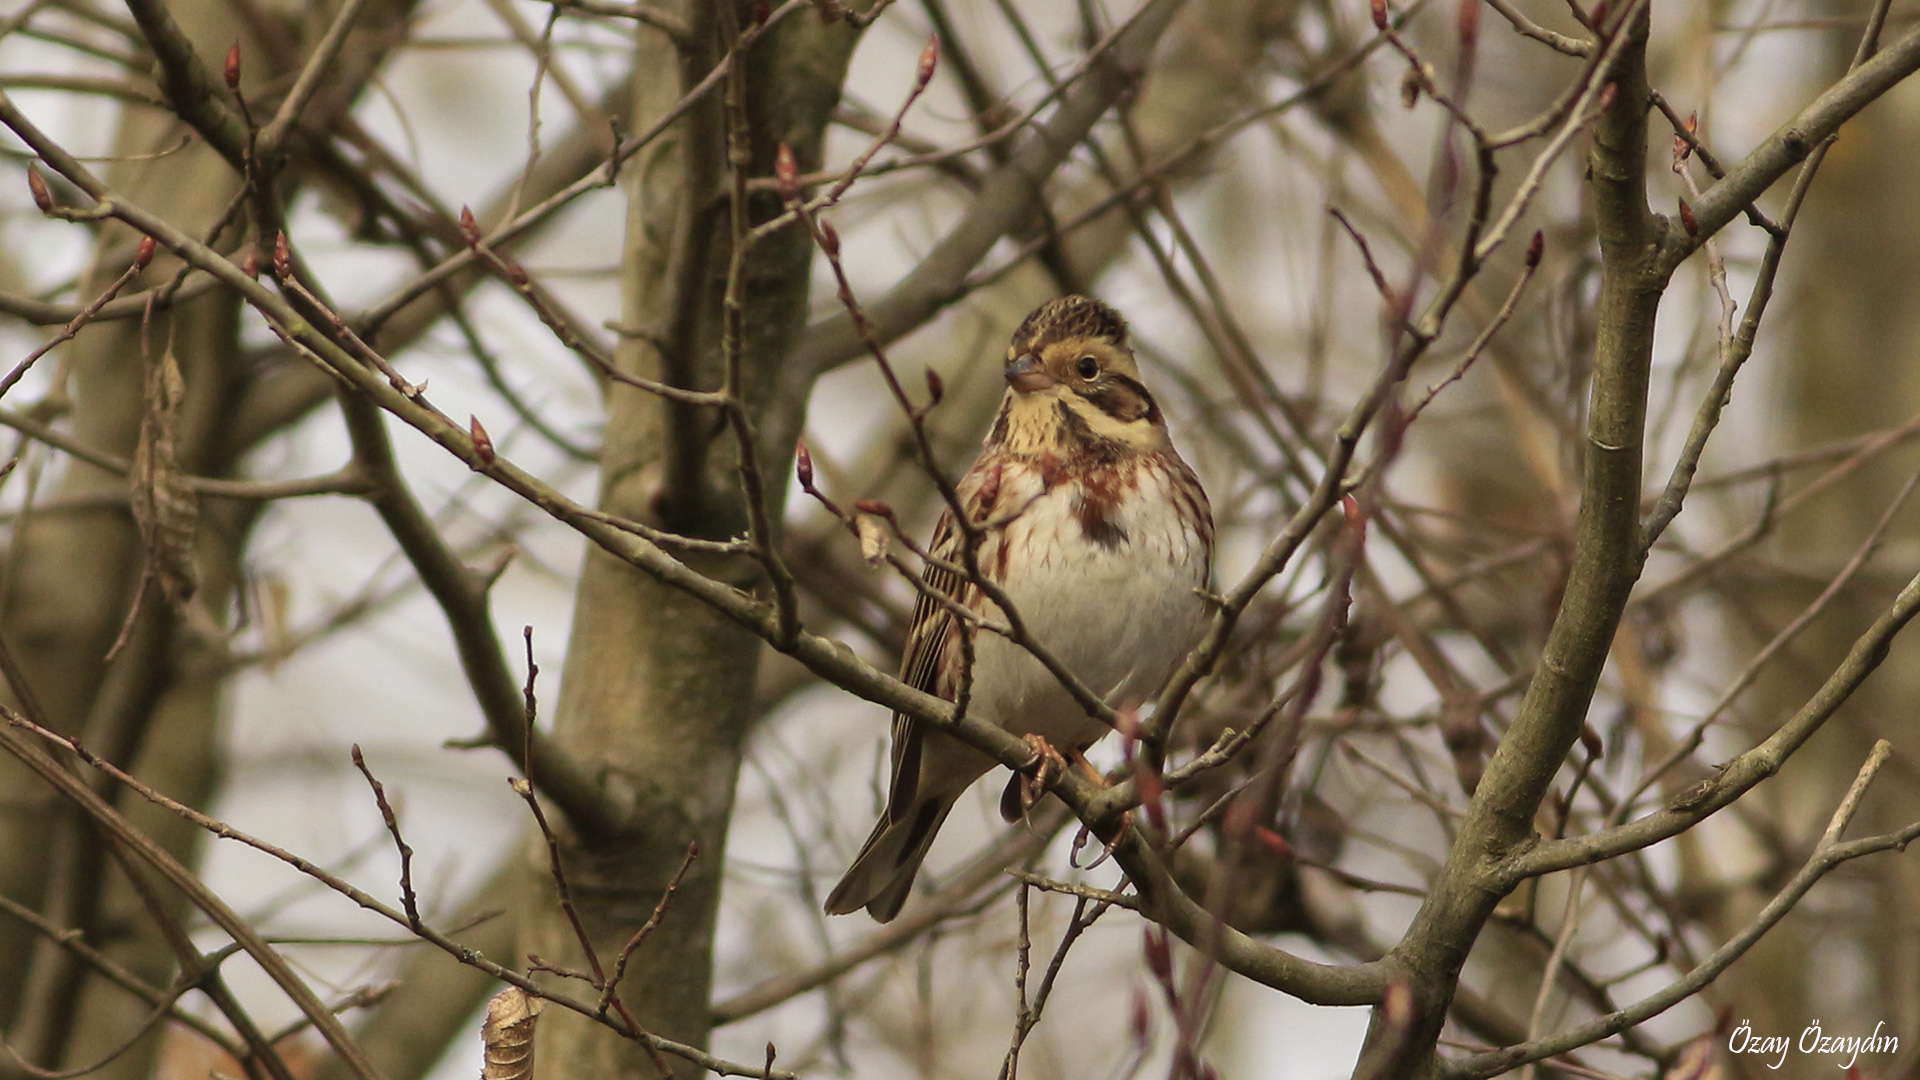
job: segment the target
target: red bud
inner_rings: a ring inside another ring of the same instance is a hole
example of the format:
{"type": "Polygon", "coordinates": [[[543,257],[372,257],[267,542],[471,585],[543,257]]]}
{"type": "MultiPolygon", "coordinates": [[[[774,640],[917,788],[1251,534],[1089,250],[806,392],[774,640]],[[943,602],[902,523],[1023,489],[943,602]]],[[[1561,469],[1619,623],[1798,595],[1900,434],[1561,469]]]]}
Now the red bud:
{"type": "Polygon", "coordinates": [[[1603,741],[1595,729],[1589,724],[1584,724],[1579,737],[1582,745],[1591,757],[1597,758],[1602,755],[1604,748],[1603,741]]]}
{"type": "Polygon", "coordinates": [[[290,247],[288,239],[284,232],[279,232],[276,237],[273,255],[273,266],[276,276],[286,278],[291,276],[291,264],[290,247]]]}
{"type": "Polygon", "coordinates": [[[224,77],[227,87],[231,90],[237,90],[240,84],[241,68],[241,55],[240,44],[237,39],[232,45],[226,57],[224,67],[224,77]]]}
{"type": "Polygon", "coordinates": [[[854,504],[856,509],[862,512],[889,519],[893,518],[894,512],[890,505],[883,501],[870,499],[861,499],[854,504]]]}
{"type": "Polygon", "coordinates": [[[1136,988],[1133,996],[1130,1020],[1130,1028],[1135,1041],[1142,1044],[1147,1042],[1151,1033],[1151,1021],[1150,1004],[1146,991],[1136,988]]]}
{"type": "Polygon", "coordinates": [[[249,278],[258,280],[259,272],[259,258],[257,249],[249,247],[241,262],[241,269],[249,278]]]}
{"type": "Polygon", "coordinates": [[[915,93],[921,92],[928,85],[936,69],[939,50],[938,36],[931,36],[919,58],[916,75],[915,93]]]}
{"type": "Polygon", "coordinates": [[[489,435],[477,417],[470,415],[470,427],[469,432],[475,452],[483,467],[493,465],[496,459],[495,447],[489,435]]]}
{"type": "Polygon", "coordinates": [[[458,222],[459,228],[469,248],[477,246],[481,239],[482,235],[475,218],[469,206],[463,205],[460,210],[458,222]]]}
{"type": "Polygon", "coordinates": [[[1689,237],[1698,237],[1698,224],[1693,211],[1689,204],[1683,198],[1678,202],[1679,216],[1683,227],[1689,237]]]}
{"type": "Polygon", "coordinates": [[[798,200],[798,169],[796,160],[790,146],[783,141],[777,148],[775,163],[775,176],[781,196],[787,203],[798,200]]]}
{"type": "Polygon", "coordinates": [[[1253,831],[1254,837],[1277,856],[1284,858],[1289,858],[1293,856],[1294,852],[1287,840],[1275,831],[1264,826],[1257,826],[1253,831]]]}
{"type": "Polygon", "coordinates": [[[1142,803],[1151,809],[1157,807],[1165,792],[1165,784],[1157,771],[1149,767],[1143,757],[1136,768],[1136,790],[1142,803]]]}
{"type": "Polygon", "coordinates": [[[1385,0],[1370,0],[1370,9],[1372,20],[1377,30],[1385,31],[1388,26],[1388,13],[1385,0]]]}
{"type": "Polygon", "coordinates": [[[798,480],[803,490],[812,491],[814,476],[810,452],[805,442],[801,440],[796,447],[796,472],[798,480]]]}
{"type": "Polygon", "coordinates": [[[1602,29],[1606,21],[1608,13],[1608,0],[1600,0],[1591,10],[1590,21],[1590,26],[1597,31],[1602,29]]]}
{"type": "Polygon", "coordinates": [[[1599,100],[1599,110],[1604,113],[1610,110],[1618,94],[1618,84],[1610,81],[1603,87],[1599,100]]]}
{"type": "Polygon", "coordinates": [[[1698,112],[1692,112],[1676,134],[1674,142],[1674,164],[1677,171],[1679,165],[1689,158],[1697,141],[1695,137],[1698,127],[1698,112]]]}
{"type": "Polygon", "coordinates": [[[1461,0],[1457,12],[1457,29],[1463,48],[1471,49],[1477,38],[1481,6],[1480,0],[1461,0]]]}
{"type": "Polygon", "coordinates": [[[840,251],[840,240],[836,230],[829,221],[823,219],[819,221],[820,241],[820,246],[829,257],[837,257],[840,251]]]}
{"type": "Polygon", "coordinates": [[[925,374],[930,398],[929,403],[929,408],[938,405],[944,397],[944,386],[940,375],[933,368],[927,368],[925,374]]]}
{"type": "Polygon", "coordinates": [[[34,203],[42,213],[51,213],[55,205],[49,188],[36,166],[29,164],[27,171],[27,180],[34,203]]]}
{"type": "Polygon", "coordinates": [[[503,270],[510,281],[518,287],[524,287],[530,284],[530,277],[526,270],[515,260],[503,257],[501,261],[503,270]]]}
{"type": "Polygon", "coordinates": [[[1529,244],[1526,255],[1526,264],[1528,268],[1537,267],[1542,258],[1544,247],[1544,241],[1542,231],[1536,230],[1529,244]]]}
{"type": "Polygon", "coordinates": [[[143,236],[137,248],[134,263],[136,267],[144,270],[151,262],[157,249],[157,242],[152,236],[143,236]]]}
{"type": "Polygon", "coordinates": [[[1157,927],[1148,927],[1145,933],[1144,950],[1148,966],[1157,979],[1164,984],[1170,983],[1172,978],[1172,967],[1171,948],[1165,929],[1157,927]]]}
{"type": "Polygon", "coordinates": [[[1357,499],[1350,493],[1342,497],[1343,514],[1348,528],[1352,531],[1357,542],[1364,543],[1366,534],[1367,520],[1357,499]]]}

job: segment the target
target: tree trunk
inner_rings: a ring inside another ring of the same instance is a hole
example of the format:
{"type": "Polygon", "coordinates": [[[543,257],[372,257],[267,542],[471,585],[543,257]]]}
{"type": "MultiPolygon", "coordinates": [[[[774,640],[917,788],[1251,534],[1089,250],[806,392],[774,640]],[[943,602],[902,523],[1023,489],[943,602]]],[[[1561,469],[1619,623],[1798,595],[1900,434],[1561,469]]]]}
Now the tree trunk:
{"type": "MultiPolygon", "coordinates": [[[[694,600],[591,548],[585,560],[554,726],[560,744],[599,771],[609,792],[632,804],[635,827],[621,836],[565,836],[565,860],[574,902],[606,965],[654,908],[692,843],[700,852],[666,919],[633,958],[622,992],[642,1025],[652,1033],[699,1046],[707,1042],[712,943],[734,790],[753,713],[751,692],[762,647],[757,639],[694,600]]],[[[665,340],[627,337],[618,360],[629,372],[709,391],[721,385],[720,328],[729,254],[723,102],[716,92],[626,168],[630,207],[622,321],[665,340]]],[[[710,409],[685,417],[653,395],[615,384],[609,390],[601,501],[604,510],[717,539],[746,532],[731,436],[710,409]]],[[[785,375],[780,361],[806,318],[811,245],[802,229],[790,228],[756,246],[746,270],[743,382],[773,508],[778,509],[810,386],[785,375]]],[[[784,22],[749,50],[745,64],[753,175],[770,175],[777,145],[791,145],[804,171],[818,166],[823,135],[857,34],[804,14],[784,22]]],[[[684,11],[695,33],[684,58],[650,29],[640,31],[634,110],[638,127],[667,110],[724,55],[719,16],[691,2],[684,11]]],[[[540,1029],[540,1067],[566,1077],[637,1075],[653,1070],[645,1051],[576,1016],[550,1013],[540,1029]]],[[[585,964],[549,881],[524,899],[525,950],[572,967],[585,964]]],[[[701,571],[745,587],[756,583],[760,572],[744,559],[696,562],[701,571]]],[[[755,222],[778,213],[778,199],[762,195],[750,200],[755,222]]]]}

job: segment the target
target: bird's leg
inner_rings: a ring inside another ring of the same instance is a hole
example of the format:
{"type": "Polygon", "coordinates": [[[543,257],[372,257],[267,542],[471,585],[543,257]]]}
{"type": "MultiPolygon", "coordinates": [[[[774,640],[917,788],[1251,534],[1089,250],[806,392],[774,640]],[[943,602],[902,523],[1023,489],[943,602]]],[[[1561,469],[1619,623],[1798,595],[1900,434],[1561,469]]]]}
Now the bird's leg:
{"type": "MultiPolygon", "coordinates": [[[[1081,870],[1091,870],[1098,867],[1110,857],[1117,846],[1134,824],[1134,818],[1132,810],[1123,812],[1119,826],[1096,859],[1081,870]]],[[[1094,784],[1104,789],[1114,786],[1087,760],[1081,748],[1074,748],[1072,759],[1094,784]]],[[[1077,856],[1091,835],[1090,830],[1082,824],[1072,846],[1070,858],[1077,866],[1077,856]]]]}
{"type": "Polygon", "coordinates": [[[1069,753],[1068,760],[1082,771],[1088,779],[1100,788],[1108,788],[1112,786],[1101,772],[1089,762],[1082,747],[1073,747],[1069,753]]]}

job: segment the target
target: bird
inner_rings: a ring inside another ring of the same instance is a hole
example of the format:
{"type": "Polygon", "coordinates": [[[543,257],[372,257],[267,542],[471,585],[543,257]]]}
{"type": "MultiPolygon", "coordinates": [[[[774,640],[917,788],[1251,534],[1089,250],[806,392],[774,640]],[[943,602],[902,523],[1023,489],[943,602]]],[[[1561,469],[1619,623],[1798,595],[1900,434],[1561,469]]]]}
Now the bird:
{"type": "MultiPolygon", "coordinates": [[[[1110,707],[1129,712],[1154,699],[1206,627],[1214,538],[1210,504],[1197,476],[1174,448],[1163,413],[1143,382],[1123,316],[1102,301],[1070,295],[1041,304],[1019,325],[1006,352],[1006,391],[979,455],[953,489],[979,540],[975,563],[981,576],[998,585],[1036,642],[1110,707]]],[[[931,590],[991,623],[1005,623],[1000,608],[963,574],[965,535],[949,506],[936,524],[927,552],[948,566],[928,562],[909,628],[899,678],[917,689],[954,702],[968,682],[968,714],[990,720],[1059,760],[1058,747],[1082,752],[1108,731],[1028,649],[998,633],[976,631],[969,682],[960,622],[931,590]]],[[[899,712],[893,717],[889,795],[881,819],[823,906],[830,915],[865,910],[881,924],[897,916],[942,823],[963,793],[997,763],[992,758],[925,722],[899,712]]],[[[1010,822],[1027,809],[1015,776],[1000,804],[1010,822]]]]}

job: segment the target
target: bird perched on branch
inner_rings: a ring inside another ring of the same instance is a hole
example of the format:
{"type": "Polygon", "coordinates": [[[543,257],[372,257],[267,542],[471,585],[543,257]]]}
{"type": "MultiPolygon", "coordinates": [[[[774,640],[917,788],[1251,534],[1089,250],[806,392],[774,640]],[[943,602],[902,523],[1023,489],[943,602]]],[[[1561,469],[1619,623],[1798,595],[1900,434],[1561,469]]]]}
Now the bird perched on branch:
{"type": "MultiPolygon", "coordinates": [[[[1122,316],[1100,301],[1072,295],[1044,304],[1028,316],[1011,339],[1005,372],[1008,389],[981,453],[955,487],[977,543],[972,561],[980,576],[1001,589],[1032,639],[1076,677],[1082,686],[1116,710],[1131,710],[1155,696],[1203,630],[1214,539],[1209,503],[1199,481],[1170,442],[1164,416],[1141,380],[1122,316]]],[[[1108,730],[1027,647],[993,631],[975,631],[970,674],[961,623],[946,606],[923,594],[916,604],[899,678],[922,691],[956,702],[966,682],[969,713],[1027,738],[1046,754],[1088,747],[1108,730]]],[[[995,764],[992,758],[919,720],[897,713],[893,721],[891,786],[886,809],[858,856],[824,904],[829,914],[865,909],[881,923],[897,915],[938,829],[962,793],[995,764]]],[[[928,564],[923,582],[990,624],[1008,625],[1004,613],[967,574],[967,534],[948,509],[935,528],[928,552],[948,566],[928,564]]],[[[1000,807],[1011,821],[1025,810],[1016,777],[1000,807]]]]}

